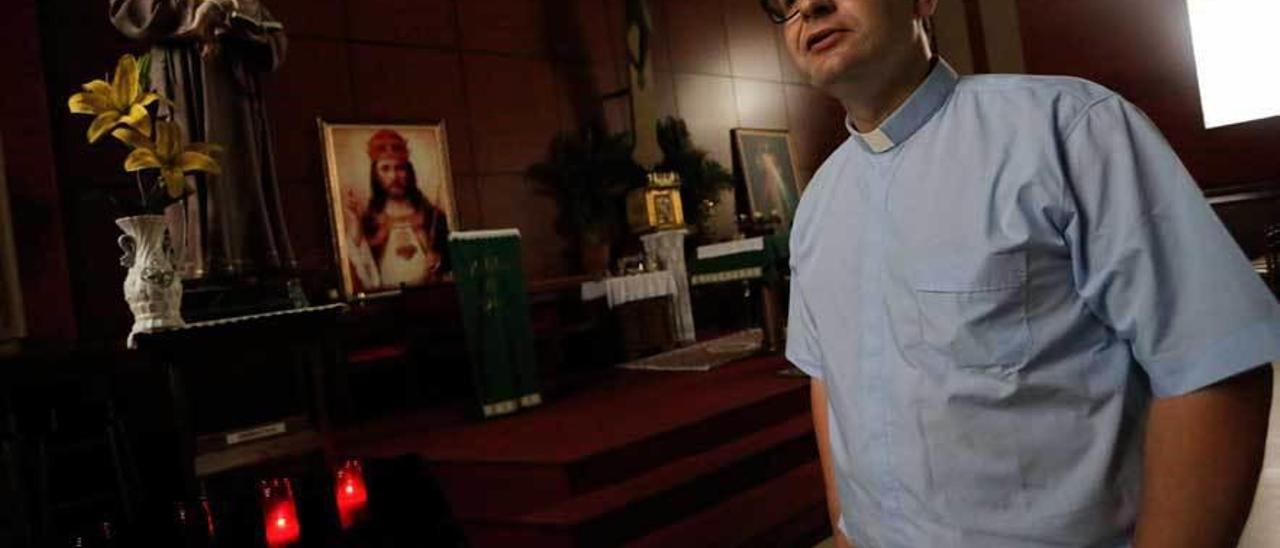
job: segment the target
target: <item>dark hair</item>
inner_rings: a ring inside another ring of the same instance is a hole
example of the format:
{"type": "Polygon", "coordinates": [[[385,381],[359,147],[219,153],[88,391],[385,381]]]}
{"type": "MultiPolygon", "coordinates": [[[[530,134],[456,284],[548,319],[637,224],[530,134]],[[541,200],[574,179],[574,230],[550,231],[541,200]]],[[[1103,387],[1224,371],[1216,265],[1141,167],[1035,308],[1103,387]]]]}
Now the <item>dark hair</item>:
{"type": "MultiPolygon", "coordinates": [[[[370,163],[370,182],[371,196],[369,206],[366,210],[361,220],[361,229],[365,236],[370,236],[376,233],[378,229],[376,219],[377,215],[385,209],[388,196],[380,181],[377,171],[377,161],[370,163]]],[[[417,211],[426,210],[430,205],[417,184],[416,175],[412,162],[404,160],[407,176],[405,198],[417,211]]]]}

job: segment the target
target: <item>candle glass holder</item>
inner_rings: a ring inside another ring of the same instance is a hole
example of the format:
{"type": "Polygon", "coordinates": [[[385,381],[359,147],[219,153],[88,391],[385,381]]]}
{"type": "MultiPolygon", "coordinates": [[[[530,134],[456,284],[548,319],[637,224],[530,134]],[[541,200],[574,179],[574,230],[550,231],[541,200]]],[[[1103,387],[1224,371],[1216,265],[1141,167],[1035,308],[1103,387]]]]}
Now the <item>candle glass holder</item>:
{"type": "Polygon", "coordinates": [[[262,507],[266,542],[269,548],[285,547],[297,544],[300,538],[300,524],[298,520],[297,507],[294,497],[290,480],[286,478],[275,478],[259,482],[260,502],[262,507]]]}
{"type": "Polygon", "coordinates": [[[335,497],[341,525],[343,529],[348,529],[367,518],[368,506],[368,494],[361,463],[356,459],[350,459],[343,462],[336,472],[335,491],[335,497]]]}

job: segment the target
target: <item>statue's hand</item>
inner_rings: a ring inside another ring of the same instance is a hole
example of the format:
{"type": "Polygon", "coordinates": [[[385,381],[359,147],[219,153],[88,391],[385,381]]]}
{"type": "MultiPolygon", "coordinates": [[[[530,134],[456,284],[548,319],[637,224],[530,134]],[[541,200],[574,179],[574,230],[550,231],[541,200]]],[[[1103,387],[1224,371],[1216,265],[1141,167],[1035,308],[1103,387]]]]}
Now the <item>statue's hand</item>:
{"type": "Polygon", "coordinates": [[[198,5],[191,22],[187,28],[179,33],[194,39],[201,43],[201,55],[207,57],[217,52],[219,36],[229,29],[229,16],[236,8],[236,0],[203,0],[198,5]]]}
{"type": "Polygon", "coordinates": [[[261,2],[258,0],[233,0],[236,10],[256,18],[261,18],[263,9],[261,2]]]}

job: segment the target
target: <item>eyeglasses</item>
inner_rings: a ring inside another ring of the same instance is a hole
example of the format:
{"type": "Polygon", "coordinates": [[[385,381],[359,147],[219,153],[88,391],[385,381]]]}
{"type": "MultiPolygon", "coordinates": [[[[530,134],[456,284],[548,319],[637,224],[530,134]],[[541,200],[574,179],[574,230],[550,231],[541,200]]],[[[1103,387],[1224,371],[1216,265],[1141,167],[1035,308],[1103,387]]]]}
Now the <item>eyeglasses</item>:
{"type": "Polygon", "coordinates": [[[772,21],[776,24],[783,24],[795,17],[800,11],[799,4],[800,0],[760,0],[761,6],[772,21]]]}

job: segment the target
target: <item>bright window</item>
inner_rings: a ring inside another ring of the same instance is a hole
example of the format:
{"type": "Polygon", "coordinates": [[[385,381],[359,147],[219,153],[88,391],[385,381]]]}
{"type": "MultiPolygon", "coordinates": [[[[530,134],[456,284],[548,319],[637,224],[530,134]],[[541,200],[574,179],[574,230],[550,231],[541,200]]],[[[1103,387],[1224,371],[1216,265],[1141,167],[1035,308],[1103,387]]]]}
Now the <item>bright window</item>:
{"type": "Polygon", "coordinates": [[[1280,0],[1187,0],[1205,127],[1211,128],[1280,115],[1280,40],[1276,26],[1280,18],[1280,0]]]}

